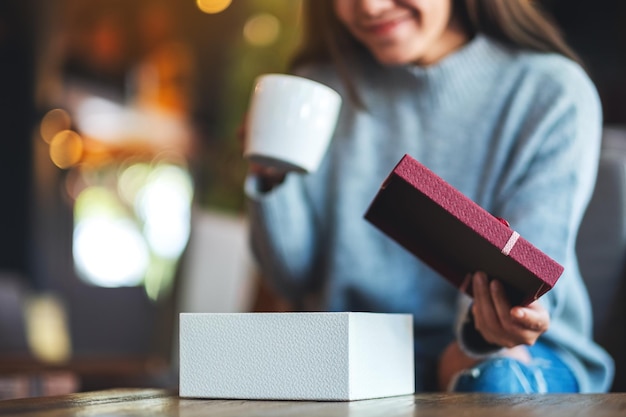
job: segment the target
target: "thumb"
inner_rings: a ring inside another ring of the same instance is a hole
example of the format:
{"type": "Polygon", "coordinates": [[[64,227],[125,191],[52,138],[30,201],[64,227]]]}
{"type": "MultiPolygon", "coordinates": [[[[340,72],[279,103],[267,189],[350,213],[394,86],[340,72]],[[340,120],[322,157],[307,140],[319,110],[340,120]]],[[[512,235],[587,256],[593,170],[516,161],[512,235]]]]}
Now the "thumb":
{"type": "Polygon", "coordinates": [[[547,311],[542,308],[537,309],[529,307],[521,307],[517,306],[512,308],[510,312],[515,323],[527,329],[537,331],[544,331],[548,329],[549,325],[549,317],[547,311]]]}

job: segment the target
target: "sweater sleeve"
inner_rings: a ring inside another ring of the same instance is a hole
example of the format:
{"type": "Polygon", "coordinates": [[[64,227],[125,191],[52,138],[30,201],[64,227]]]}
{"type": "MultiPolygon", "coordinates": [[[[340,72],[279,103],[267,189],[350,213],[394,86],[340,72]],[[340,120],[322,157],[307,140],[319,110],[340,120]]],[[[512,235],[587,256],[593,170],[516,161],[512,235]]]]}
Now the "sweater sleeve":
{"type": "Polygon", "coordinates": [[[291,173],[286,176],[285,181],[268,192],[260,192],[257,186],[258,178],[252,175],[246,177],[245,187],[248,203],[248,213],[250,221],[252,250],[264,276],[278,292],[297,306],[310,288],[314,287],[315,266],[317,234],[318,230],[314,225],[313,209],[309,201],[305,185],[305,178],[302,174],[291,173]]]}
{"type": "MultiPolygon", "coordinates": [[[[510,148],[503,177],[499,181],[499,188],[496,192],[495,215],[505,218],[518,233],[565,267],[564,272],[554,289],[542,297],[541,301],[551,314],[551,326],[570,328],[574,333],[591,335],[591,314],[583,283],[578,272],[575,251],[576,235],[595,183],[601,136],[601,108],[595,88],[582,70],[573,64],[554,67],[551,75],[545,73],[529,81],[532,87],[522,84],[506,121],[518,131],[510,148]]],[[[472,353],[488,353],[496,351],[499,347],[488,344],[474,328],[468,308],[462,310],[457,329],[460,343],[465,350],[472,353]]]]}
{"type": "Polygon", "coordinates": [[[487,357],[502,351],[502,347],[487,342],[475,328],[474,318],[471,311],[472,303],[472,299],[463,293],[460,293],[458,302],[460,314],[457,319],[456,330],[460,347],[464,353],[471,357],[478,358],[487,357]]]}

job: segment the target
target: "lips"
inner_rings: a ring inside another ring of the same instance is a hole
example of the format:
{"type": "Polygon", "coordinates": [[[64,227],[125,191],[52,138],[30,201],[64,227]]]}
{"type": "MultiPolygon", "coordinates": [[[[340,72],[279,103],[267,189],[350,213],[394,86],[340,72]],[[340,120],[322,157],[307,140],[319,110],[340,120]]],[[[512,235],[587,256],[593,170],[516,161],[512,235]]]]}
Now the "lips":
{"type": "Polygon", "coordinates": [[[402,24],[409,20],[409,17],[403,17],[400,17],[377,22],[364,24],[361,26],[361,30],[365,33],[371,35],[382,36],[391,34],[394,30],[402,24]]]}

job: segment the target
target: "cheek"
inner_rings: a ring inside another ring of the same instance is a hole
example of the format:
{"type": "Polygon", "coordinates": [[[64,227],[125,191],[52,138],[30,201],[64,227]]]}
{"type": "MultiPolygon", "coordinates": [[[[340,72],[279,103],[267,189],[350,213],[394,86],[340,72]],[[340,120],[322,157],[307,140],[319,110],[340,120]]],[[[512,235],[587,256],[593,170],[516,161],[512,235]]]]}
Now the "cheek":
{"type": "Polygon", "coordinates": [[[436,1],[428,0],[428,7],[424,7],[425,11],[424,13],[428,15],[431,22],[431,26],[434,26],[440,28],[444,28],[448,26],[451,18],[452,8],[451,1],[436,1]]]}
{"type": "Polygon", "coordinates": [[[451,18],[452,8],[452,0],[396,0],[400,4],[415,11],[418,17],[420,25],[424,27],[443,28],[447,26],[451,18]]]}
{"type": "Polygon", "coordinates": [[[333,0],[333,10],[338,20],[345,25],[349,27],[354,14],[354,0],[333,0]]]}

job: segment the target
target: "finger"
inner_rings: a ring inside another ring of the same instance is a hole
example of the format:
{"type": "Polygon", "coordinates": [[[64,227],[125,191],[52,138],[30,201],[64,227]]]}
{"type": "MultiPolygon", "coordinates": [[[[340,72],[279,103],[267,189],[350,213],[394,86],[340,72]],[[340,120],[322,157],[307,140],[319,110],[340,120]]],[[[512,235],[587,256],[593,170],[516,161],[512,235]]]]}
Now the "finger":
{"type": "Polygon", "coordinates": [[[490,282],[491,294],[501,327],[501,332],[494,336],[498,338],[500,345],[509,348],[522,344],[526,344],[528,340],[532,339],[534,335],[519,334],[524,330],[517,325],[513,319],[511,313],[511,305],[505,293],[503,284],[496,280],[490,282]]]}
{"type": "Polygon", "coordinates": [[[483,274],[477,272],[473,274],[471,282],[472,288],[472,292],[474,300],[473,307],[473,311],[476,323],[478,329],[484,328],[485,324],[484,322],[485,312],[485,304],[489,304],[488,296],[484,290],[486,278],[483,274]]]}
{"type": "Polygon", "coordinates": [[[498,325],[497,316],[489,288],[488,280],[486,274],[482,272],[476,272],[472,280],[474,299],[474,303],[477,309],[476,313],[482,320],[485,325],[491,327],[498,325]]]}
{"type": "Polygon", "coordinates": [[[538,339],[541,336],[542,332],[528,329],[516,325],[511,332],[507,334],[507,336],[502,338],[500,345],[506,347],[512,347],[520,345],[533,345],[538,339]]]}
{"type": "Polygon", "coordinates": [[[495,336],[500,338],[500,344],[507,347],[511,347],[521,344],[533,344],[540,335],[547,330],[549,319],[547,312],[541,305],[530,307],[516,307],[512,308],[504,290],[502,283],[494,280],[489,284],[492,291],[492,296],[500,321],[502,328],[502,333],[495,336]]]}
{"type": "Polygon", "coordinates": [[[285,172],[276,168],[272,167],[265,166],[261,164],[250,162],[249,167],[250,172],[259,175],[269,178],[279,178],[285,175],[285,172]]]}
{"type": "Polygon", "coordinates": [[[511,315],[516,325],[528,330],[543,333],[549,328],[549,316],[546,310],[542,308],[541,309],[537,309],[526,307],[515,307],[511,309],[511,315]]]}
{"type": "Polygon", "coordinates": [[[498,335],[501,331],[501,327],[489,290],[487,277],[483,272],[478,272],[474,274],[472,286],[474,298],[474,303],[473,310],[476,328],[488,342],[499,344],[498,335]]]}
{"type": "Polygon", "coordinates": [[[476,274],[473,274],[470,280],[470,284],[472,288],[472,296],[474,300],[472,304],[472,312],[474,319],[475,328],[480,331],[480,329],[484,327],[482,316],[481,307],[482,303],[480,291],[477,288],[478,285],[480,285],[475,278],[476,274]]]}
{"type": "Polygon", "coordinates": [[[509,327],[512,322],[511,311],[511,306],[506,296],[502,283],[496,280],[490,281],[490,289],[493,302],[499,321],[503,328],[509,327]]]}

